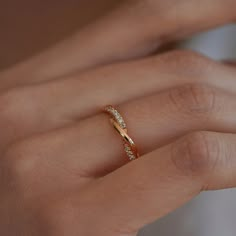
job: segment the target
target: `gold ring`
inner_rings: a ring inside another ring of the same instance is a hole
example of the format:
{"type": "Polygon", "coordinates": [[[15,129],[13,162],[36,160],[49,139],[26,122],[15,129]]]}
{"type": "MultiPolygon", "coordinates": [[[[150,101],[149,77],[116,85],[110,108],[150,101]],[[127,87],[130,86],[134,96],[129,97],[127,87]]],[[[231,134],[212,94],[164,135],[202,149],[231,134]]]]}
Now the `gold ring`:
{"type": "Polygon", "coordinates": [[[128,135],[127,126],[123,118],[119,112],[111,105],[109,105],[104,108],[104,111],[109,114],[111,118],[110,120],[112,124],[115,129],[121,136],[123,140],[124,144],[124,149],[130,161],[137,159],[140,156],[137,148],[132,138],[128,135]]]}

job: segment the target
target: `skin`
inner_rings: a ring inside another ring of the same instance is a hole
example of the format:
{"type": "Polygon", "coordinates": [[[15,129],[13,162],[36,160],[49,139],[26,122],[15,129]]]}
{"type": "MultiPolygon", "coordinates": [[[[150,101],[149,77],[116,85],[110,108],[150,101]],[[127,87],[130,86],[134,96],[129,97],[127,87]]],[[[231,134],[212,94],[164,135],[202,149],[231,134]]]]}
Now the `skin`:
{"type": "Polygon", "coordinates": [[[235,158],[236,128],[235,110],[236,106],[236,71],[235,66],[214,61],[191,51],[171,51],[167,53],[151,56],[152,52],[171,39],[178,39],[207,28],[235,21],[236,1],[227,0],[189,1],[182,0],[162,1],[136,1],[124,2],[112,12],[80,31],[73,37],[46,51],[1,73],[0,96],[0,154],[0,235],[39,236],[89,235],[108,236],[135,236],[141,227],[163,216],[184,204],[202,191],[236,187],[236,162],[235,158]],[[129,163],[122,148],[122,141],[110,124],[108,116],[101,111],[102,107],[108,104],[114,104],[124,117],[130,133],[140,150],[141,158],[129,163]]]}

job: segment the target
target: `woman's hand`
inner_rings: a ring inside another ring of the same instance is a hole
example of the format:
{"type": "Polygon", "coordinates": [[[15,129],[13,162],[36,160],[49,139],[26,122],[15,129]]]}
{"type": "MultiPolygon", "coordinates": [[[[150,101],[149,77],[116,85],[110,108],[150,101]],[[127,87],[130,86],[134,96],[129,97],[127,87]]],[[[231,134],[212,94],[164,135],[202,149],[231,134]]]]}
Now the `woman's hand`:
{"type": "MultiPolygon", "coordinates": [[[[232,66],[221,64],[189,51],[174,51],[160,55],[138,60],[114,64],[94,69],[87,69],[102,64],[149,52],[150,39],[157,38],[166,27],[159,27],[159,33],[150,37],[153,27],[143,27],[140,32],[138,24],[130,33],[122,22],[127,19],[130,25],[136,26],[136,17],[127,6],[78,33],[72,43],[65,42],[51,50],[42,54],[3,73],[2,78],[0,101],[0,148],[1,152],[0,167],[0,234],[9,236],[22,235],[39,235],[60,236],[65,235],[132,236],[136,234],[139,228],[150,222],[163,216],[188,201],[203,190],[221,189],[236,186],[236,161],[234,157],[236,138],[235,100],[236,92],[236,69],[232,66]],[[126,121],[131,134],[140,150],[142,157],[129,164],[123,152],[121,140],[112,127],[106,114],[100,112],[106,104],[116,105],[126,121]],[[136,46],[130,45],[134,40],[133,36],[138,37],[136,46]],[[104,29],[107,23],[106,34],[104,29]],[[134,30],[140,33],[133,34],[134,30]]],[[[184,9],[182,21],[171,23],[160,18],[163,25],[170,23],[168,35],[174,35],[177,29],[173,25],[184,25],[186,33],[199,29],[199,23],[205,19],[207,26],[226,22],[233,19],[232,8],[234,1],[230,1],[231,7],[220,1],[214,1],[215,10],[211,12],[211,7],[199,10],[206,15],[190,21],[184,18],[184,9]],[[214,18],[218,8],[222,16],[214,18]]],[[[143,19],[149,19],[146,11],[155,7],[143,8],[139,7],[136,12],[143,15],[143,19]]],[[[194,5],[178,0],[180,9],[182,5],[194,10],[194,5]]],[[[167,9],[166,3],[160,3],[155,9],[167,9]]],[[[154,13],[159,17],[166,14],[154,13]]],[[[156,2],[148,1],[156,6],[156,2]]]]}
{"type": "Polygon", "coordinates": [[[1,95],[1,113],[2,149],[18,138],[18,141],[10,145],[1,157],[1,211],[0,215],[1,233],[5,235],[48,235],[135,235],[140,227],[166,214],[195,196],[202,190],[216,189],[236,186],[236,161],[234,157],[236,138],[235,100],[236,72],[234,68],[217,63],[191,52],[177,51],[137,61],[109,66],[66,78],[14,89],[1,95]],[[121,139],[113,129],[106,114],[101,113],[100,109],[108,103],[117,104],[127,123],[131,134],[135,139],[142,155],[140,159],[128,164],[123,152],[121,139]]]}

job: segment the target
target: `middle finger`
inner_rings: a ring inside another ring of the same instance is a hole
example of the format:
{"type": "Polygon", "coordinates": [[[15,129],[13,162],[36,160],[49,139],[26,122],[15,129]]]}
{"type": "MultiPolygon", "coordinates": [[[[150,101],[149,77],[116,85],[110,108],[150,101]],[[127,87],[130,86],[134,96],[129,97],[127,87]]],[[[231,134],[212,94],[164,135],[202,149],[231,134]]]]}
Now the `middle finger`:
{"type": "MultiPolygon", "coordinates": [[[[98,114],[98,115],[85,119],[71,126],[40,135],[32,139],[25,140],[13,146],[7,153],[4,159],[14,167],[14,171],[17,172],[17,179],[22,181],[26,187],[29,180],[31,186],[30,190],[34,194],[33,188],[37,188],[42,184],[47,191],[52,191],[56,188],[61,190],[65,187],[78,184],[78,181],[86,181],[89,179],[104,176],[128,162],[128,158],[125,156],[121,139],[113,129],[106,114],[98,114]],[[32,174],[38,178],[29,178],[32,174]],[[38,183],[32,184],[35,180],[38,183]]],[[[128,127],[129,132],[140,149],[141,155],[145,154],[159,147],[166,145],[179,137],[190,132],[201,130],[221,132],[236,132],[236,118],[235,120],[236,103],[235,95],[227,92],[223,90],[208,86],[189,84],[145,97],[141,98],[119,105],[118,109],[123,115],[128,127]]]]}
{"type": "Polygon", "coordinates": [[[210,60],[195,53],[184,51],[176,51],[152,58],[109,66],[82,74],[59,80],[21,88],[15,89],[2,95],[0,99],[0,108],[1,112],[0,127],[3,132],[0,139],[0,149],[4,147],[8,144],[16,140],[36,133],[43,132],[58,128],[93,115],[99,112],[100,108],[108,104],[118,104],[173,87],[186,83],[201,83],[213,85],[219,87],[228,91],[235,92],[235,69],[210,60]]]}

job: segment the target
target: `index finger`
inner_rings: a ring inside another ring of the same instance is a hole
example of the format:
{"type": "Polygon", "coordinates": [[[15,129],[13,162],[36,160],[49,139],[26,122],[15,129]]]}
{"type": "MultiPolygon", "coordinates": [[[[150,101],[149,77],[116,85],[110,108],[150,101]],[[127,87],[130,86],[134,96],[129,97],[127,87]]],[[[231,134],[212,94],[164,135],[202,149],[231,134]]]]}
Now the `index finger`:
{"type": "Polygon", "coordinates": [[[30,60],[19,65],[13,70],[5,72],[1,79],[1,85],[0,89],[5,89],[12,86],[28,83],[43,81],[70,73],[74,71],[82,70],[96,66],[114,62],[143,56],[156,50],[159,46],[168,41],[179,39],[200,31],[213,27],[234,21],[236,17],[235,9],[236,5],[236,0],[173,0],[165,1],[157,0],[153,1],[147,0],[130,0],[123,3],[103,17],[95,22],[84,28],[72,37],[62,42],[46,52],[44,52],[30,60]]]}

